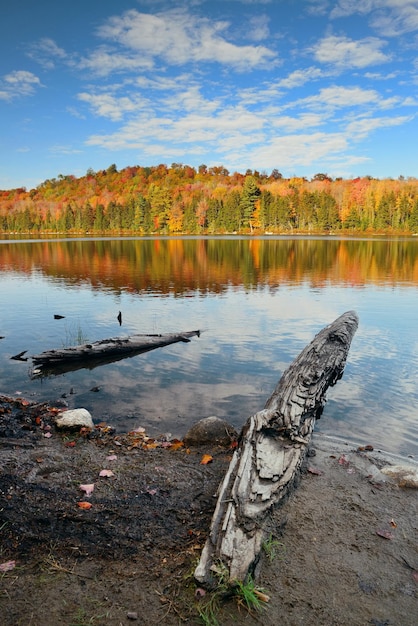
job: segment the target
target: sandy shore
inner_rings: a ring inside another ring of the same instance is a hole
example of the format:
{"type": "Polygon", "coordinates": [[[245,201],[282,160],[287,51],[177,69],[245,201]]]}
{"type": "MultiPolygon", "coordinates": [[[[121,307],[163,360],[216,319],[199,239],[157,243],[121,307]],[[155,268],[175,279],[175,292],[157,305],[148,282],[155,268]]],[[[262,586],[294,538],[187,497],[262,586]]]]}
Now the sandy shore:
{"type": "MultiPolygon", "coordinates": [[[[215,447],[199,448],[173,447],[162,441],[144,448],[138,435],[114,435],[103,426],[94,437],[81,435],[65,436],[48,427],[48,414],[42,415],[42,430],[39,426],[39,411],[24,406],[12,407],[3,401],[0,414],[0,425],[15,423],[8,436],[0,437],[0,497],[1,563],[15,563],[0,576],[1,622],[6,626],[49,626],[90,624],[115,626],[132,622],[140,624],[201,624],[211,597],[199,596],[192,574],[207,534],[216,499],[215,492],[228,466],[233,451],[215,447]],[[88,498],[79,485],[94,484],[94,490],[88,498]],[[203,453],[210,453],[214,460],[207,465],[200,464],[203,453]],[[80,509],[78,501],[89,501],[90,509],[80,509]],[[112,475],[100,478],[101,469],[110,469],[112,475]]],[[[416,462],[377,451],[358,451],[358,446],[315,434],[313,440],[315,455],[310,457],[298,487],[285,504],[273,513],[270,526],[276,554],[263,554],[256,583],[271,597],[262,613],[249,613],[242,604],[230,599],[217,609],[215,617],[221,625],[242,624],[336,626],[416,626],[418,611],[418,491],[402,485],[402,479],[381,472],[385,467],[403,465],[418,471],[416,462]]]]}

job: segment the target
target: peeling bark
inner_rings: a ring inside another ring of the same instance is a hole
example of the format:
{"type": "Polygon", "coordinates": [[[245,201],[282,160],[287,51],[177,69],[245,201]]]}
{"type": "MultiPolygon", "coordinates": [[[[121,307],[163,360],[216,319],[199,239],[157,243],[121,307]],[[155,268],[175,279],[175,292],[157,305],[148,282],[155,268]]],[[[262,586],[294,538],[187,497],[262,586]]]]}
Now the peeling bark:
{"type": "Polygon", "coordinates": [[[265,533],[263,527],[270,510],[281,503],[292,488],[306,454],[315,422],[320,416],[326,401],[326,391],[342,377],[351,342],[358,326],[358,317],[354,311],[349,311],[321,330],[284,373],[263,409],[248,419],[242,431],[238,447],[235,451],[225,478],[221,484],[208,538],[194,575],[198,582],[209,587],[216,584],[216,571],[221,562],[228,570],[230,583],[236,580],[244,581],[257,562],[265,533]]]}

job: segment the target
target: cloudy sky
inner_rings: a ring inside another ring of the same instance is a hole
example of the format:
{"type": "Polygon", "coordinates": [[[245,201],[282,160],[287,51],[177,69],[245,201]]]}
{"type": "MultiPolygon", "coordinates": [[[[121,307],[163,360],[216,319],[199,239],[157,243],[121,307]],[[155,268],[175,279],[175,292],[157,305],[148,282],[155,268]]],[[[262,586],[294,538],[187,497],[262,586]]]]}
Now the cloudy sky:
{"type": "Polygon", "coordinates": [[[31,189],[46,179],[69,174],[83,176],[88,168],[104,169],[115,162],[119,170],[127,165],[188,164],[223,165],[232,172],[253,169],[270,173],[275,167],[285,176],[312,176],[319,172],[346,178],[364,175],[378,177],[418,176],[418,149],[418,0],[185,0],[181,2],[162,0],[38,0],[14,0],[1,10],[2,35],[0,39],[0,190],[23,186],[31,189]]]}

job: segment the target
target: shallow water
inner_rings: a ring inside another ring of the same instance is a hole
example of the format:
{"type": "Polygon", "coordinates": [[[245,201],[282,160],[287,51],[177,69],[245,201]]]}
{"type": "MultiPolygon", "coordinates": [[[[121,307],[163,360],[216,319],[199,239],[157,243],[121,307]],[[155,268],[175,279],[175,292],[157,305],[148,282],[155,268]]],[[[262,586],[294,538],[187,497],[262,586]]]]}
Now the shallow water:
{"type": "Polygon", "coordinates": [[[0,355],[0,394],[18,394],[37,400],[53,400],[65,394],[70,407],[83,406],[90,410],[95,421],[108,421],[120,431],[144,426],[151,435],[167,432],[181,437],[195,420],[217,414],[240,428],[249,415],[262,408],[284,370],[321,328],[349,309],[357,310],[360,320],[342,380],[329,391],[325,411],[315,429],[327,434],[359,441],[397,454],[418,456],[418,328],[418,242],[414,239],[406,240],[268,237],[264,238],[82,239],[0,242],[0,355]],[[93,369],[85,369],[41,380],[31,380],[31,361],[10,361],[10,357],[26,349],[29,356],[48,349],[120,335],[185,331],[203,329],[201,337],[93,369]],[[121,328],[116,317],[121,310],[123,322],[121,328]],[[64,319],[54,320],[54,314],[64,315],[64,319]]]}

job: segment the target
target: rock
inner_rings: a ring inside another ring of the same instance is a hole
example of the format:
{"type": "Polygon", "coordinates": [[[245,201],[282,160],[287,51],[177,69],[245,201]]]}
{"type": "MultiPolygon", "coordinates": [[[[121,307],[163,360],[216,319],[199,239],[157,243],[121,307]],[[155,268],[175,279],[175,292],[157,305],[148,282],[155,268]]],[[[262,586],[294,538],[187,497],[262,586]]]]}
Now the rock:
{"type": "Polygon", "coordinates": [[[91,414],[87,410],[83,408],[68,410],[57,414],[56,421],[56,426],[59,428],[68,428],[68,429],[85,427],[93,429],[94,425],[91,414]]]}
{"type": "Polygon", "coordinates": [[[381,469],[381,472],[391,478],[401,487],[418,489],[418,467],[406,466],[395,465],[393,466],[386,466],[381,469]]]}
{"type": "Polygon", "coordinates": [[[226,446],[231,444],[232,440],[236,439],[238,435],[237,431],[229,424],[225,421],[215,416],[212,416],[202,419],[191,427],[184,437],[184,441],[186,445],[194,445],[196,446],[208,444],[216,444],[226,446]]]}

